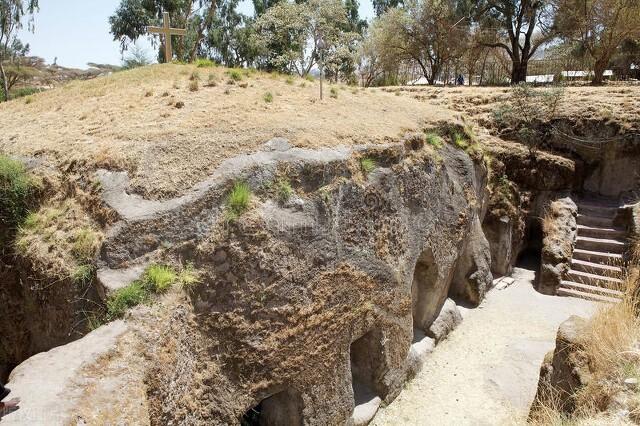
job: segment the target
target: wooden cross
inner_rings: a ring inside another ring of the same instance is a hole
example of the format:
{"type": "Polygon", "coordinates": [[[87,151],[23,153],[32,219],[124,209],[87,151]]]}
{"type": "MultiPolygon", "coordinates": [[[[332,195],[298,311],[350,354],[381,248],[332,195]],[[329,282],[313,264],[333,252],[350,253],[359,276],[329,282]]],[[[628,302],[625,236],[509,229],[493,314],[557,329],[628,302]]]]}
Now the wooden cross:
{"type": "Polygon", "coordinates": [[[170,28],[170,16],[168,12],[164,12],[163,17],[163,27],[150,26],[146,29],[151,33],[162,34],[165,36],[165,62],[170,63],[173,57],[172,54],[172,48],[171,35],[186,36],[186,29],[170,28]]]}

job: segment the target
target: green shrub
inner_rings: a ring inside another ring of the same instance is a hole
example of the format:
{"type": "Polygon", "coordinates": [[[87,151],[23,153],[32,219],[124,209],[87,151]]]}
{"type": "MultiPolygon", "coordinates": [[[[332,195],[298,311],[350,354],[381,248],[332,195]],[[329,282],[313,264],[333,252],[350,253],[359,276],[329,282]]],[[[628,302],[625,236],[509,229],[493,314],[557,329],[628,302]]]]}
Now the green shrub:
{"type": "Polygon", "coordinates": [[[290,199],[293,194],[293,189],[290,183],[287,179],[281,179],[276,182],[276,190],[279,202],[286,203],[290,199]]]}
{"type": "Polygon", "coordinates": [[[263,100],[267,103],[272,103],[273,101],[273,94],[270,92],[266,92],[263,96],[263,100]]]}
{"type": "Polygon", "coordinates": [[[469,148],[469,144],[467,140],[463,134],[458,132],[454,132],[452,136],[453,142],[455,146],[461,149],[465,150],[469,148]]]}
{"type": "Polygon", "coordinates": [[[307,74],[304,78],[308,81],[313,82],[315,81],[315,79],[311,74],[307,74]]]}
{"type": "Polygon", "coordinates": [[[205,84],[209,87],[216,87],[217,85],[217,78],[216,74],[212,73],[210,73],[208,77],[207,84],[205,84]]]}
{"type": "Polygon", "coordinates": [[[251,197],[251,190],[248,184],[244,182],[236,182],[230,193],[227,197],[226,204],[227,209],[230,219],[234,219],[244,213],[248,208],[251,197]]]}
{"type": "Polygon", "coordinates": [[[198,80],[191,80],[189,84],[189,90],[192,92],[197,92],[199,89],[199,84],[198,80]]]}
{"type": "MultiPolygon", "coordinates": [[[[12,229],[21,224],[28,212],[28,206],[29,198],[33,193],[35,189],[34,183],[23,164],[4,155],[0,155],[0,228],[12,229]]],[[[3,236],[0,233],[0,242],[3,236]]]]}
{"type": "Polygon", "coordinates": [[[375,161],[371,158],[365,157],[360,160],[360,165],[362,170],[365,174],[369,174],[370,173],[375,169],[377,165],[375,161]]]}
{"type": "Polygon", "coordinates": [[[242,71],[238,69],[232,69],[228,71],[227,72],[228,77],[229,76],[231,80],[236,81],[236,82],[242,80],[242,71]]]}
{"type": "Polygon", "coordinates": [[[107,318],[109,321],[122,318],[127,310],[131,308],[147,301],[150,296],[150,291],[141,281],[135,281],[127,286],[117,290],[114,293],[110,294],[107,300],[107,318]]]}
{"type": "Polygon", "coordinates": [[[143,278],[143,282],[148,289],[156,293],[161,293],[167,291],[178,279],[176,272],[170,267],[163,265],[151,265],[146,271],[143,278]]]}
{"type": "Polygon", "coordinates": [[[200,81],[201,79],[200,75],[198,71],[193,71],[190,76],[189,79],[191,81],[200,81]]]}
{"type": "Polygon", "coordinates": [[[216,66],[215,62],[207,58],[200,58],[195,61],[195,63],[196,67],[201,68],[205,68],[212,67],[216,66]]]}
{"type": "Polygon", "coordinates": [[[331,87],[330,92],[330,97],[333,98],[337,99],[338,97],[338,92],[337,88],[333,87],[331,87]]]}
{"type": "MultiPolygon", "coordinates": [[[[31,96],[32,95],[43,91],[44,89],[37,88],[31,87],[25,87],[17,89],[10,91],[10,98],[13,99],[17,99],[23,97],[31,96]]],[[[32,97],[31,99],[30,104],[33,100],[33,99],[32,97]]]]}
{"type": "Polygon", "coordinates": [[[434,133],[427,133],[425,140],[426,140],[426,143],[432,146],[437,149],[439,149],[443,146],[443,142],[441,137],[438,134],[434,133]]]}
{"type": "Polygon", "coordinates": [[[285,81],[288,85],[293,85],[294,83],[294,78],[292,76],[288,76],[285,81]]]}

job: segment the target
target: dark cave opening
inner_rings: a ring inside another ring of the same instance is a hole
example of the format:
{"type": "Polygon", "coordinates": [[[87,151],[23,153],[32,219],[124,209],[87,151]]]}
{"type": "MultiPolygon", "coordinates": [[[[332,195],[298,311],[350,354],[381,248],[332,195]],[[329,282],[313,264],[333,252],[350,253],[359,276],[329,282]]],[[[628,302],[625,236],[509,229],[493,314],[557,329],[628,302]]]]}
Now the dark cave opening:
{"type": "Polygon", "coordinates": [[[384,392],[384,388],[380,382],[380,378],[384,369],[384,353],[382,345],[382,334],[374,329],[352,343],[350,347],[350,360],[352,384],[352,389],[356,406],[365,403],[378,396],[383,396],[384,392]]]}
{"type": "Polygon", "coordinates": [[[273,426],[288,425],[297,426],[303,424],[302,410],[303,404],[301,396],[297,391],[290,389],[286,389],[270,396],[264,399],[254,406],[247,410],[242,417],[240,422],[241,426],[273,426]]]}

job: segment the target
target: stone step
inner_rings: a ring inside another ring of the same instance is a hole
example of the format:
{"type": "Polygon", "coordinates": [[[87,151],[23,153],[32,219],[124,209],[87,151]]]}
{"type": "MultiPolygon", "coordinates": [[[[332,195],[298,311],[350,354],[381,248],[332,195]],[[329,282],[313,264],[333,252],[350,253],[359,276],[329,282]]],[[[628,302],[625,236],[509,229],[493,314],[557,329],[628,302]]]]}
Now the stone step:
{"type": "Polygon", "coordinates": [[[613,218],[605,218],[590,216],[582,214],[578,214],[577,221],[578,224],[592,227],[611,228],[613,227],[613,218]]]}
{"type": "Polygon", "coordinates": [[[596,274],[597,275],[606,276],[616,278],[622,277],[623,271],[621,267],[605,264],[598,262],[592,262],[573,258],[571,261],[571,269],[573,270],[596,274]]]}
{"type": "Polygon", "coordinates": [[[568,277],[571,281],[584,284],[595,286],[599,286],[608,288],[612,288],[616,289],[622,286],[623,281],[619,279],[595,274],[587,272],[570,269],[568,273],[568,277]]]}
{"type": "Polygon", "coordinates": [[[578,236],[576,240],[576,248],[581,249],[594,251],[598,252],[609,253],[614,253],[619,254],[623,253],[625,246],[625,242],[614,239],[597,238],[585,237],[578,236]]]}
{"type": "Polygon", "coordinates": [[[561,286],[558,289],[557,295],[575,297],[598,302],[605,303],[609,303],[613,304],[618,303],[620,299],[597,294],[595,293],[589,293],[574,289],[561,286]]]}
{"type": "Polygon", "coordinates": [[[597,251],[588,250],[576,248],[573,253],[573,259],[585,261],[590,262],[594,262],[606,265],[620,265],[622,262],[622,255],[615,253],[605,253],[597,251]]]}
{"type": "Polygon", "coordinates": [[[626,232],[618,229],[601,227],[595,227],[583,225],[578,225],[578,231],[577,229],[578,236],[597,238],[625,239],[626,235],[626,232]]]}
{"type": "Polygon", "coordinates": [[[618,211],[618,207],[612,207],[594,204],[578,203],[578,209],[579,213],[585,215],[605,218],[609,218],[613,219],[618,211]]]}
{"type": "Polygon", "coordinates": [[[566,281],[561,281],[561,285],[560,288],[569,289],[586,293],[600,295],[613,298],[620,299],[624,296],[623,292],[616,290],[609,289],[596,286],[591,286],[583,283],[579,283],[565,280],[566,281]]]}

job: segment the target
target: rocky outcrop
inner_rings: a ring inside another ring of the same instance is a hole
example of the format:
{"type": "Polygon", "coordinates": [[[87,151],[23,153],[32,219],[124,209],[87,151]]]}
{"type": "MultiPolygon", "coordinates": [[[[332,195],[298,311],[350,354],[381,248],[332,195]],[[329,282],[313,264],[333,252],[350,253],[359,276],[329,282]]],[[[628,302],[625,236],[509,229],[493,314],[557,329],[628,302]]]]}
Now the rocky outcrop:
{"type": "Polygon", "coordinates": [[[562,281],[566,276],[571,266],[571,261],[577,233],[577,219],[578,208],[571,198],[566,197],[551,202],[543,220],[543,228],[542,257],[538,288],[541,293],[551,295],[555,294],[562,281]]]}
{"type": "Polygon", "coordinates": [[[585,360],[578,354],[584,343],[581,339],[583,335],[587,322],[582,318],[574,315],[561,324],[558,331],[555,350],[547,355],[541,369],[538,391],[532,407],[531,415],[535,417],[535,411],[543,407],[553,407],[557,410],[569,414],[574,411],[575,405],[573,398],[576,391],[589,380],[589,371],[585,360]]]}

